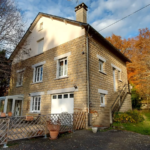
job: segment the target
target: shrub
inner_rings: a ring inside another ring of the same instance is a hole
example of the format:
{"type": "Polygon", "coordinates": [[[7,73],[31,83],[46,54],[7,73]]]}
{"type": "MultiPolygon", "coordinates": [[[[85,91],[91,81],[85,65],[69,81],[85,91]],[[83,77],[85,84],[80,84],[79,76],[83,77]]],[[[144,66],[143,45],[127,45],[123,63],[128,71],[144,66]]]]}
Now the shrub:
{"type": "Polygon", "coordinates": [[[136,110],[132,110],[134,111],[129,111],[125,113],[116,113],[114,116],[114,120],[115,122],[124,123],[135,123],[142,122],[144,119],[141,113],[136,110]]]}

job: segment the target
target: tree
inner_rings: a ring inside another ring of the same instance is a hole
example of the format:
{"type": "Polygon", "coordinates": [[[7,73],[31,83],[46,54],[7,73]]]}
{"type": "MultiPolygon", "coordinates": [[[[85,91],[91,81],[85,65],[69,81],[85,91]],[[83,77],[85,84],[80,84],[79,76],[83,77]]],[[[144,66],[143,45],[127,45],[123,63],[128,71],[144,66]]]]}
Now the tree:
{"type": "Polygon", "coordinates": [[[150,60],[150,32],[148,28],[144,28],[146,29],[139,29],[139,35],[133,38],[129,39],[123,39],[119,36],[114,35],[114,33],[111,37],[107,37],[107,40],[113,44],[115,46],[123,53],[128,57],[131,59],[132,63],[128,63],[127,66],[128,76],[129,82],[135,85],[135,87],[140,95],[142,97],[146,97],[148,103],[150,99],[150,60]]]}
{"type": "Polygon", "coordinates": [[[4,48],[6,51],[6,53],[10,55],[15,48],[18,43],[22,37],[24,33],[24,26],[22,22],[22,19],[21,10],[15,5],[14,0],[0,0],[0,50],[1,52],[4,48]]]}

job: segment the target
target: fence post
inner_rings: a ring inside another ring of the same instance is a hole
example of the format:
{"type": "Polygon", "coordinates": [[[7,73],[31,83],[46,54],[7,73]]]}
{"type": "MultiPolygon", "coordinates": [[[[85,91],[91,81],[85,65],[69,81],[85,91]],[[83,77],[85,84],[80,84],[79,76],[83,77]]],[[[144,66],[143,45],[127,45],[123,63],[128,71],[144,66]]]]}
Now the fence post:
{"type": "Polygon", "coordinates": [[[45,126],[45,134],[44,139],[48,138],[47,137],[46,130],[47,132],[47,118],[48,118],[46,114],[45,126]]]}
{"type": "Polygon", "coordinates": [[[7,144],[8,140],[8,135],[9,127],[10,119],[6,119],[9,120],[7,122],[6,133],[5,137],[6,135],[6,142],[3,147],[4,148],[8,148],[7,144]]]}

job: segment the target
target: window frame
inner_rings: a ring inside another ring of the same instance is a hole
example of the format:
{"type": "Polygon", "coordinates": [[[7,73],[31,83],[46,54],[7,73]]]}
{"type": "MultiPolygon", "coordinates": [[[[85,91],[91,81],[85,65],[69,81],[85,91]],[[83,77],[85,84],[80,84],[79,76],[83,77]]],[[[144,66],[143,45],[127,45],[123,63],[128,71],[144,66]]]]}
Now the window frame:
{"type": "Polygon", "coordinates": [[[118,70],[118,80],[121,81],[122,81],[121,76],[121,72],[122,71],[118,70]]]}
{"type": "Polygon", "coordinates": [[[58,63],[57,72],[57,77],[60,78],[67,77],[68,73],[68,58],[67,57],[63,57],[65,58],[58,59],[58,63]],[[60,62],[63,62],[63,75],[60,75],[60,62]],[[65,61],[67,61],[67,66],[66,64],[67,68],[65,70],[65,61]],[[66,70],[66,75],[65,73],[66,70]]]}
{"type": "Polygon", "coordinates": [[[39,66],[37,66],[34,68],[34,77],[33,77],[34,78],[33,81],[34,81],[33,83],[38,83],[43,81],[43,65],[39,65],[39,66]],[[37,69],[39,69],[40,72],[38,73],[39,74],[39,76],[37,75],[37,69]],[[42,79],[40,79],[41,78],[41,75],[42,75],[42,79]],[[42,71],[42,74],[41,74],[41,71],[42,71]],[[39,80],[37,80],[39,78],[39,80]],[[42,67],[42,70],[41,70],[42,67]],[[40,69],[39,68],[40,68],[40,69]]]}
{"type": "Polygon", "coordinates": [[[105,107],[105,94],[101,93],[100,96],[100,105],[101,107],[105,107]],[[101,102],[101,98],[103,98],[103,103],[101,102]]]}
{"type": "Polygon", "coordinates": [[[16,86],[18,87],[23,85],[23,83],[24,71],[19,71],[21,72],[17,72],[17,80],[16,86]],[[21,79],[21,83],[20,85],[18,80],[21,79]],[[21,75],[23,76],[20,76],[21,75]]]}
{"type": "Polygon", "coordinates": [[[99,59],[99,70],[100,72],[104,72],[104,62],[103,61],[99,59]],[[101,68],[100,70],[100,66],[101,64],[101,68]]]}
{"type": "Polygon", "coordinates": [[[32,98],[30,103],[30,111],[31,113],[40,113],[41,112],[41,95],[37,95],[37,96],[32,96],[32,98]],[[37,106],[35,104],[36,103],[36,98],[39,98],[37,99],[37,106]],[[33,103],[34,103],[34,109],[33,109],[33,103]],[[37,109],[35,109],[35,105],[37,109]],[[39,107],[39,110],[38,110],[38,107],[39,107]],[[40,101],[40,104],[39,104],[40,101]],[[40,106],[39,106],[40,105],[40,106]]]}

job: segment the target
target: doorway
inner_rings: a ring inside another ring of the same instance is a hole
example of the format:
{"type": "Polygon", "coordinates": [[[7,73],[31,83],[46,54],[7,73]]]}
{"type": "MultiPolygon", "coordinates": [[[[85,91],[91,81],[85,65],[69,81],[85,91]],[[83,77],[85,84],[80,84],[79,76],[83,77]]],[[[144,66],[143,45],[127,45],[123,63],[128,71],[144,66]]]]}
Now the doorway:
{"type": "Polygon", "coordinates": [[[17,116],[21,116],[22,102],[22,100],[15,100],[15,104],[14,115],[17,116]]]}

